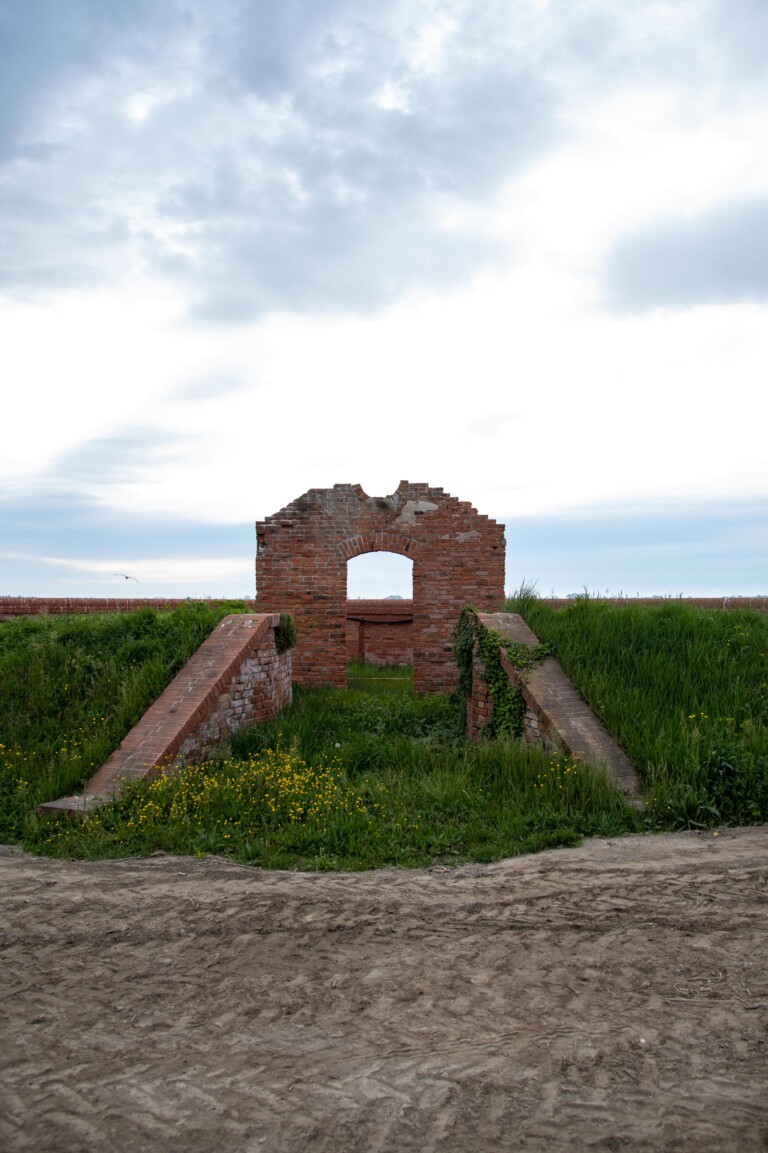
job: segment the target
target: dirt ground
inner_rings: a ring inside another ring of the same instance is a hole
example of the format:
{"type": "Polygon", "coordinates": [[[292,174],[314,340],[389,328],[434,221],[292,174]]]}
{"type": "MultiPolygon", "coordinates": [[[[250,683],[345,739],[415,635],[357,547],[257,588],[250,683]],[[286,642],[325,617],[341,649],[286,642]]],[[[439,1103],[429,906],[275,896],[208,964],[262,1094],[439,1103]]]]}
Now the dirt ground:
{"type": "Polygon", "coordinates": [[[0,1150],[36,1153],[166,1153],[250,1153],[547,1150],[737,1151],[768,1150],[768,826],[744,830],[605,840],[487,866],[333,875],[263,872],[223,862],[160,856],[138,861],[64,864],[5,851],[0,857],[0,931],[2,942],[0,1065],[0,1150]]]}

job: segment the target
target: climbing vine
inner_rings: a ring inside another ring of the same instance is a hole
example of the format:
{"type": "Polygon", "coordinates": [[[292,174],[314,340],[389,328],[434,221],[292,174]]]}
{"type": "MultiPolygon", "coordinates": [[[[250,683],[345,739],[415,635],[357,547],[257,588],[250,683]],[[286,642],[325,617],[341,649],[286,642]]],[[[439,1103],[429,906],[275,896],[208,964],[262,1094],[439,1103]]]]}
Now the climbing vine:
{"type": "Polygon", "coordinates": [[[522,736],[525,712],[525,703],[520,685],[513,685],[501,662],[500,651],[504,649],[510,662],[521,676],[542,661],[551,651],[550,646],[541,644],[531,647],[504,638],[496,630],[488,629],[480,622],[476,610],[467,605],[462,611],[453,633],[454,651],[458,668],[458,694],[466,713],[466,704],[472,692],[474,647],[476,643],[492,705],[492,713],[483,735],[489,737],[504,735],[518,738],[522,736]]]}
{"type": "Polygon", "coordinates": [[[296,645],[296,630],[291,616],[286,613],[281,613],[278,624],[275,628],[275,642],[277,653],[282,654],[296,645]]]}

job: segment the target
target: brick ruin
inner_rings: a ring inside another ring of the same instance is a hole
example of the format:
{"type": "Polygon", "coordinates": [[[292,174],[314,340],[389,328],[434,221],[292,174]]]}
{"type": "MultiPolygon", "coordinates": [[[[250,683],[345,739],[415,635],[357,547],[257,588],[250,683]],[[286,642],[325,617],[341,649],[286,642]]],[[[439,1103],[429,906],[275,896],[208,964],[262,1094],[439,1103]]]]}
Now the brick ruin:
{"type": "Polygon", "coordinates": [[[476,511],[471,505],[430,486],[402,481],[393,495],[370,498],[359,485],[339,484],[330,489],[312,489],[257,525],[256,587],[259,611],[290,612],[299,636],[293,655],[294,683],[343,687],[346,683],[347,639],[347,562],[364,553],[390,551],[413,560],[413,607],[412,640],[415,692],[449,691],[454,687],[457,675],[452,646],[452,631],[461,609],[469,603],[482,611],[497,611],[504,602],[505,527],[476,511]]]}

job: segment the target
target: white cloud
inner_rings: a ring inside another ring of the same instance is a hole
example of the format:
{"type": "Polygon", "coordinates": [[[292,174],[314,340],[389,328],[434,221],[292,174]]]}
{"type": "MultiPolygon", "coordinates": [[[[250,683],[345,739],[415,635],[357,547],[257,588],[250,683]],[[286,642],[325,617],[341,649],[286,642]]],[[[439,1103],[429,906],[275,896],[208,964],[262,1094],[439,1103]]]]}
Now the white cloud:
{"type": "MultiPolygon", "coordinates": [[[[356,480],[373,496],[393,492],[401,478],[438,484],[493,516],[538,516],[602,500],[641,501],[668,494],[753,496],[768,490],[763,438],[768,331],[763,305],[690,294],[663,259],[666,229],[700,219],[739,237],[746,203],[768,196],[768,87],[750,45],[764,25],[760,7],[743,0],[628,5],[615,0],[410,4],[223,2],[214,15],[200,2],[158,13],[143,1],[109,16],[90,50],[85,6],[71,5],[71,51],[56,40],[57,8],[45,25],[18,16],[22,49],[0,71],[0,188],[7,227],[0,239],[0,370],[4,384],[0,476],[5,486],[37,497],[65,493],[100,510],[235,523],[267,515],[309,488],[356,480]],[[662,235],[643,315],[612,314],[606,290],[612,258],[662,235]]],[[[158,581],[182,580],[182,570],[160,568],[158,581]]],[[[692,226],[682,257],[705,235],[692,226]]]]}
{"type": "Polygon", "coordinates": [[[414,46],[409,54],[409,63],[413,69],[433,74],[441,69],[448,39],[459,30],[459,22],[450,16],[444,15],[430,20],[419,29],[414,46]]]}
{"type": "MultiPolygon", "coordinates": [[[[32,564],[68,569],[76,573],[114,579],[114,583],[122,588],[128,580],[134,584],[188,586],[204,584],[213,586],[231,581],[242,581],[244,587],[253,583],[253,564],[240,557],[173,557],[129,558],[121,557],[99,560],[70,557],[58,557],[8,551],[0,553],[0,559],[28,562],[32,564]]],[[[133,587],[129,590],[135,594],[137,590],[133,587]]]]}

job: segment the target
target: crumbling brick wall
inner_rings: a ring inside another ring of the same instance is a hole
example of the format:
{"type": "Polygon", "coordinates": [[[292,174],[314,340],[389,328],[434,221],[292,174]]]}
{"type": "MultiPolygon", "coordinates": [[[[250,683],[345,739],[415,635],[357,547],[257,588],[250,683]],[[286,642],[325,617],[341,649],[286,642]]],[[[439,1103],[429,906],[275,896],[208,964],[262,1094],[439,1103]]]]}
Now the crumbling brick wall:
{"type": "Polygon", "coordinates": [[[439,488],[402,481],[393,495],[370,498],[359,485],[339,484],[330,489],[312,489],[277,513],[257,523],[256,585],[259,610],[291,613],[298,633],[293,666],[295,683],[343,686],[346,680],[347,638],[347,561],[361,554],[388,550],[413,560],[413,645],[414,687],[416,691],[445,691],[453,688],[457,677],[450,634],[461,609],[466,603],[487,611],[499,610],[504,600],[504,527],[439,488]]]}

